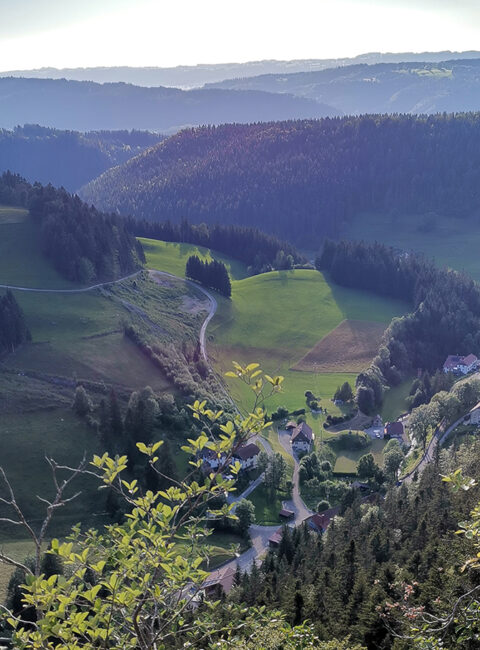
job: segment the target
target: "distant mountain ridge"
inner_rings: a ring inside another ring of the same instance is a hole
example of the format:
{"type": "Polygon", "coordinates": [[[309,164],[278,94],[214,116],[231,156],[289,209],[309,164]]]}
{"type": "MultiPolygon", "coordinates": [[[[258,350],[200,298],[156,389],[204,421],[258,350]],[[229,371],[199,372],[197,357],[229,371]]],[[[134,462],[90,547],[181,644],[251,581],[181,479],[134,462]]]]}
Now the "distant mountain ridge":
{"type": "Polygon", "coordinates": [[[241,79],[232,79],[205,86],[211,88],[254,90],[291,94],[308,98],[333,106],[344,114],[385,113],[416,113],[459,112],[480,110],[480,59],[473,58],[430,62],[418,61],[352,65],[322,70],[289,74],[272,74],[241,79]]]}
{"type": "Polygon", "coordinates": [[[6,77],[0,79],[0,127],[11,128],[23,123],[34,123],[53,128],[83,131],[139,129],[161,132],[176,131],[186,126],[232,122],[242,123],[275,120],[313,118],[340,114],[336,109],[322,105],[312,99],[254,91],[243,91],[216,89],[199,89],[187,91],[164,87],[148,88],[121,83],[103,84],[76,81],[6,77]]]}
{"type": "Polygon", "coordinates": [[[202,86],[207,83],[214,83],[227,79],[249,77],[267,74],[281,74],[319,70],[354,64],[396,63],[413,61],[432,62],[459,59],[480,58],[480,52],[473,51],[461,52],[441,51],[443,52],[366,53],[351,57],[321,59],[279,60],[265,60],[242,63],[201,64],[193,66],[157,67],[150,66],[144,67],[113,66],[108,67],[66,68],[61,69],[49,67],[31,70],[19,70],[0,72],[0,77],[16,77],[66,79],[81,81],[92,81],[100,83],[126,82],[141,86],[166,86],[186,89],[202,86]]]}

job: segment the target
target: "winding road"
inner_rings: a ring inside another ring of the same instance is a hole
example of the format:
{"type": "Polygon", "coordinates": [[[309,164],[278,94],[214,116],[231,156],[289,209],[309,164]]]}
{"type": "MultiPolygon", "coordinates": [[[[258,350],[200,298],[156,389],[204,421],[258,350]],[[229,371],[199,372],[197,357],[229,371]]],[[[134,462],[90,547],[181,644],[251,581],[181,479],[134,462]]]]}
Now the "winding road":
{"type": "MultiPolygon", "coordinates": [[[[253,563],[263,555],[268,547],[269,537],[281,526],[280,525],[268,526],[252,525],[249,530],[252,543],[251,548],[238,557],[222,565],[221,570],[238,566],[243,570],[249,569],[253,563]]],[[[211,293],[191,280],[163,271],[148,269],[149,276],[154,280],[160,276],[184,282],[205,296],[209,302],[208,314],[202,324],[199,335],[199,341],[202,357],[212,370],[207,354],[206,343],[206,329],[217,311],[218,303],[211,293]]],[[[295,517],[288,525],[296,526],[313,513],[305,505],[300,495],[298,473],[299,463],[291,448],[288,431],[278,433],[280,442],[286,451],[292,455],[295,464],[293,476],[293,485],[292,500],[285,502],[285,506],[295,512],[295,517]]],[[[78,289],[46,289],[0,284],[0,288],[26,292],[41,293],[75,294],[84,293],[123,282],[139,275],[144,270],[140,270],[113,281],[101,283],[78,289]]],[[[231,500],[233,503],[249,495],[263,480],[262,474],[240,495],[231,500]]],[[[260,442],[268,456],[272,456],[274,452],[269,442],[263,438],[255,437],[251,441],[260,442]]],[[[227,396],[232,399],[221,382],[219,383],[227,396]]],[[[216,569],[212,574],[213,575],[220,569],[216,569]]]]}

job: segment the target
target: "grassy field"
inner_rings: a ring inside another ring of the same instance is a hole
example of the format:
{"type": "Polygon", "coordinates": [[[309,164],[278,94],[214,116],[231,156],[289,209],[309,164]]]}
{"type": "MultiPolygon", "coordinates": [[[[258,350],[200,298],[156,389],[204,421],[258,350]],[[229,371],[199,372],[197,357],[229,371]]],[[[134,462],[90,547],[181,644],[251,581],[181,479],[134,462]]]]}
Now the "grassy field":
{"type": "MultiPolygon", "coordinates": [[[[328,282],[318,271],[296,270],[269,273],[233,282],[232,300],[218,299],[219,309],[208,330],[209,350],[218,370],[223,372],[229,369],[231,360],[242,362],[258,361],[267,372],[285,376],[285,392],[274,396],[268,404],[270,410],[282,404],[291,410],[305,407],[305,391],[311,390],[321,401],[332,415],[340,412],[330,400],[337,387],[345,381],[355,383],[356,373],[299,372],[290,369],[324,337],[346,319],[365,321],[387,325],[393,316],[402,314],[408,307],[399,301],[383,299],[368,293],[341,288],[328,282]]],[[[235,399],[245,406],[251,402],[251,389],[232,380],[229,386],[235,399]]],[[[317,433],[324,417],[308,415],[308,421],[317,433]]]]}
{"type": "Polygon", "coordinates": [[[0,284],[15,285],[36,288],[71,288],[75,285],[60,276],[50,263],[41,253],[39,238],[39,227],[31,221],[26,210],[0,206],[0,284]]]}
{"type": "Polygon", "coordinates": [[[335,328],[324,337],[299,361],[291,369],[300,371],[328,373],[333,372],[360,372],[367,366],[377,353],[385,328],[385,324],[370,321],[344,320],[335,328]]]}
{"type": "Polygon", "coordinates": [[[434,227],[426,232],[419,231],[419,226],[427,217],[402,215],[395,218],[384,214],[364,214],[353,220],[342,233],[342,237],[353,240],[378,241],[408,251],[414,251],[423,253],[428,257],[434,259],[437,264],[447,266],[467,273],[475,279],[480,281],[480,259],[478,252],[480,245],[480,228],[474,219],[459,219],[435,216],[434,227]]]}
{"type": "Polygon", "coordinates": [[[406,402],[412,384],[413,378],[409,378],[397,386],[392,388],[385,393],[385,397],[380,414],[384,422],[392,421],[398,418],[401,414],[405,413],[408,409],[406,402]]]}
{"type": "Polygon", "coordinates": [[[374,457],[376,463],[382,468],[384,462],[383,449],[385,446],[387,441],[380,439],[373,439],[367,448],[360,450],[343,450],[338,454],[334,468],[334,473],[356,473],[358,460],[359,460],[361,456],[371,453],[374,457]]]}
{"type": "Polygon", "coordinates": [[[255,523],[262,525],[281,525],[282,521],[278,514],[282,508],[282,500],[286,499],[286,495],[279,494],[278,492],[272,493],[266,489],[262,482],[248,497],[248,500],[252,502],[255,507],[255,523]]]}
{"type": "Polygon", "coordinates": [[[147,267],[169,272],[180,277],[184,277],[186,262],[191,255],[197,255],[202,261],[210,261],[214,258],[225,263],[230,275],[233,280],[239,280],[247,277],[247,273],[245,265],[219,252],[189,244],[165,242],[161,241],[143,238],[139,238],[144,248],[147,261],[147,267]]]}

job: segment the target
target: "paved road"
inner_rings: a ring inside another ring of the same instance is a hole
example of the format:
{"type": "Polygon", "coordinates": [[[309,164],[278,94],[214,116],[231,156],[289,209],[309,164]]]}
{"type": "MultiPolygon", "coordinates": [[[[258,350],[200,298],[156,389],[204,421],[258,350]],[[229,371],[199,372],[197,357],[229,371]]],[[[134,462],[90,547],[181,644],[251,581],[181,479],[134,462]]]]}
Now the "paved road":
{"type": "Polygon", "coordinates": [[[18,286],[0,284],[0,288],[26,292],[45,293],[82,293],[122,282],[128,279],[135,277],[143,271],[139,269],[139,271],[115,280],[98,284],[83,288],[73,289],[51,289],[33,288],[18,286]]]}
{"type": "Polygon", "coordinates": [[[259,477],[250,483],[250,484],[240,495],[236,495],[231,493],[227,496],[227,503],[231,504],[239,501],[245,498],[250,495],[257,486],[263,481],[264,476],[263,472],[259,477]]]}
{"type": "Polygon", "coordinates": [[[412,481],[415,474],[420,474],[428,463],[432,461],[435,455],[438,445],[442,445],[449,436],[452,431],[463,421],[465,415],[460,416],[453,424],[449,426],[445,432],[443,433],[437,428],[426,450],[422,459],[415,469],[402,479],[402,483],[409,483],[412,481]]]}
{"type": "Polygon", "coordinates": [[[288,431],[279,430],[278,434],[279,440],[282,446],[293,458],[295,463],[292,481],[293,482],[292,499],[284,502],[284,507],[295,512],[294,524],[299,525],[308,517],[315,513],[307,508],[300,495],[299,482],[299,460],[292,448],[290,441],[290,435],[288,431]]]}

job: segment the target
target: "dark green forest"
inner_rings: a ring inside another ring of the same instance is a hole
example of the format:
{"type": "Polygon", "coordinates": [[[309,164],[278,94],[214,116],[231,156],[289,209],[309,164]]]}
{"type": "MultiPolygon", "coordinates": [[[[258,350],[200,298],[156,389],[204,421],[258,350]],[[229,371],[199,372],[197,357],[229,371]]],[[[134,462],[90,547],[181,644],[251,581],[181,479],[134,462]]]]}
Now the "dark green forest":
{"type": "Polygon", "coordinates": [[[116,215],[101,213],[80,200],[77,195],[71,195],[63,189],[56,189],[51,185],[43,186],[37,183],[32,185],[19,176],[6,172],[0,178],[0,204],[28,207],[32,219],[40,226],[40,241],[44,253],[60,273],[69,280],[87,283],[97,280],[111,280],[136,270],[145,259],[141,245],[127,230],[124,220],[116,215]]]}
{"type": "MultiPolygon", "coordinates": [[[[385,496],[366,500],[351,488],[345,497],[340,512],[323,535],[313,533],[305,526],[293,530],[285,528],[278,550],[271,551],[260,567],[254,567],[250,575],[237,573],[236,586],[230,597],[251,606],[257,604],[281,608],[292,623],[308,619],[313,622],[320,638],[327,639],[341,636],[347,629],[353,640],[373,649],[404,649],[416,647],[411,640],[395,638],[410,635],[412,625],[402,609],[405,593],[412,588],[408,606],[425,608],[426,612],[442,615],[449,611],[459,596],[478,584],[478,571],[461,573],[460,569],[471,548],[471,542],[455,534],[460,520],[466,517],[478,498],[478,488],[471,493],[454,494],[440,476],[462,466],[468,476],[477,477],[480,448],[478,441],[471,441],[457,449],[443,452],[428,466],[417,480],[408,485],[389,488],[385,496]]],[[[475,641],[457,646],[454,622],[444,633],[445,647],[478,648],[475,641]]]]}
{"type": "Polygon", "coordinates": [[[231,284],[228,272],[224,263],[216,260],[208,261],[202,261],[195,254],[187,259],[185,275],[189,278],[197,281],[208,288],[212,288],[228,298],[231,296],[231,284]]]}
{"type": "Polygon", "coordinates": [[[385,387],[397,385],[403,379],[424,369],[432,373],[441,367],[448,354],[480,354],[480,286],[467,276],[455,271],[440,269],[421,256],[398,253],[393,249],[380,244],[366,244],[362,242],[327,241],[316,261],[317,268],[328,273],[334,282],[345,286],[403,299],[412,304],[412,311],[404,316],[394,319],[385,333],[382,345],[369,369],[359,375],[357,379],[357,400],[362,411],[371,413],[381,404],[385,387]]]}
{"type": "Polygon", "coordinates": [[[81,196],[98,207],[154,221],[187,219],[193,223],[218,223],[257,227],[310,249],[325,237],[338,237],[345,223],[366,211],[380,211],[397,217],[401,214],[445,214],[456,217],[477,216],[480,208],[479,180],[480,158],[480,116],[476,113],[467,114],[422,116],[396,115],[379,115],[243,125],[234,124],[185,130],[121,166],[108,171],[82,189],[81,196]]]}

